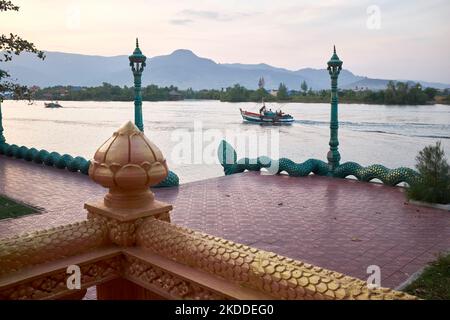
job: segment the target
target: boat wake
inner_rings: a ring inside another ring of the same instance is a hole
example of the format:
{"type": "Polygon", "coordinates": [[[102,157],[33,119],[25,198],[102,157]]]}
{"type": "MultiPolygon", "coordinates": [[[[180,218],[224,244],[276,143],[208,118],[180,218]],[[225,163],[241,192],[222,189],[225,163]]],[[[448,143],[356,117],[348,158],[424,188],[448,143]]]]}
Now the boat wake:
{"type": "MultiPolygon", "coordinates": [[[[358,122],[342,121],[338,123],[340,127],[356,131],[374,133],[395,135],[413,137],[440,139],[450,139],[450,124],[433,124],[417,123],[413,122],[409,123],[389,123],[367,122],[358,122]]],[[[295,120],[294,123],[297,124],[312,126],[329,126],[329,122],[325,121],[303,120],[295,120]]]]}

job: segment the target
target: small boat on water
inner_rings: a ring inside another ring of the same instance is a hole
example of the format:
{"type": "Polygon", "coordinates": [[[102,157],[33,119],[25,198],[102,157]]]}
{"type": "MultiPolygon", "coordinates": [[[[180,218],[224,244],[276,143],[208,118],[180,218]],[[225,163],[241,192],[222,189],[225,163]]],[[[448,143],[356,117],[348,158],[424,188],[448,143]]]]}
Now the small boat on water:
{"type": "Polygon", "coordinates": [[[259,113],[255,113],[243,110],[240,108],[241,115],[244,120],[248,122],[264,124],[291,124],[295,120],[291,115],[283,113],[281,110],[275,112],[266,109],[264,102],[263,101],[263,106],[260,108],[259,113]]]}
{"type": "Polygon", "coordinates": [[[54,103],[55,102],[51,102],[49,103],[44,103],[46,109],[47,108],[62,108],[62,104],[61,106],[60,104],[56,102],[54,103]]]}

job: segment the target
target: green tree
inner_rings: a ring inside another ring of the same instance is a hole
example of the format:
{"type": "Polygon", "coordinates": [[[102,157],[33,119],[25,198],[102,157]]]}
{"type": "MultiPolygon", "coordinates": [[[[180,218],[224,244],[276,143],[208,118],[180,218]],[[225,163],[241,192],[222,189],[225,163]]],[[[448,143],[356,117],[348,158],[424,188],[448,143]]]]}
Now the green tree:
{"type": "Polygon", "coordinates": [[[399,82],[398,81],[395,85],[395,91],[394,104],[399,104],[397,105],[406,104],[406,97],[408,92],[409,86],[407,83],[399,82]]]}
{"type": "Polygon", "coordinates": [[[385,90],[385,103],[388,104],[394,104],[396,103],[395,99],[396,93],[396,89],[395,84],[393,81],[389,81],[385,90]]]}
{"type": "Polygon", "coordinates": [[[284,83],[280,83],[277,94],[277,98],[280,100],[288,100],[288,91],[287,87],[284,83]]]}
{"type": "Polygon", "coordinates": [[[426,147],[420,152],[416,158],[417,162],[416,167],[420,174],[420,178],[417,183],[412,184],[408,190],[408,197],[412,199],[434,203],[450,203],[450,167],[445,157],[444,151],[439,140],[434,146],[432,145],[426,147]]]}
{"type": "MultiPolygon", "coordinates": [[[[1,34],[0,37],[0,62],[7,62],[12,60],[13,55],[18,55],[24,52],[29,52],[37,55],[41,59],[45,58],[44,52],[37,49],[33,43],[23,39],[19,36],[9,32],[9,35],[1,34]]],[[[10,74],[4,70],[0,70],[0,103],[4,93],[11,93],[16,98],[30,98],[30,91],[27,87],[14,82],[11,78],[10,74]]],[[[15,5],[10,1],[0,0],[0,12],[13,11],[19,11],[19,7],[15,5]]]]}
{"type": "Polygon", "coordinates": [[[303,80],[301,84],[301,90],[302,90],[304,95],[306,95],[306,93],[308,90],[308,86],[305,80],[303,80]]]}
{"type": "Polygon", "coordinates": [[[428,87],[424,90],[424,91],[427,96],[429,100],[434,100],[434,99],[438,92],[438,90],[434,88],[428,87]]]}
{"type": "Polygon", "coordinates": [[[408,93],[407,91],[406,102],[408,104],[424,104],[428,101],[428,97],[426,93],[422,90],[422,86],[418,83],[410,87],[408,93]]]}
{"type": "Polygon", "coordinates": [[[261,102],[263,98],[266,100],[267,100],[268,95],[267,91],[263,88],[259,88],[258,90],[252,91],[251,91],[249,96],[249,100],[257,102],[261,102]]]}
{"type": "Polygon", "coordinates": [[[236,102],[247,101],[249,97],[250,91],[248,90],[244,87],[238,84],[236,84],[232,87],[228,87],[224,92],[222,92],[220,99],[221,101],[236,102]]]}

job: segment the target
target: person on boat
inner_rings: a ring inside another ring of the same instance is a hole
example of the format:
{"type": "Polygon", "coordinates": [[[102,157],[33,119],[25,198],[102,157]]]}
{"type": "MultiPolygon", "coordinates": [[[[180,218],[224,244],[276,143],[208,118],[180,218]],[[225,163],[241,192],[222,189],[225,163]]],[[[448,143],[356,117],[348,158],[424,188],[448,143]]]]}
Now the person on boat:
{"type": "Polygon", "coordinates": [[[264,114],[266,111],[266,106],[264,105],[260,108],[259,112],[260,114],[264,114]]]}

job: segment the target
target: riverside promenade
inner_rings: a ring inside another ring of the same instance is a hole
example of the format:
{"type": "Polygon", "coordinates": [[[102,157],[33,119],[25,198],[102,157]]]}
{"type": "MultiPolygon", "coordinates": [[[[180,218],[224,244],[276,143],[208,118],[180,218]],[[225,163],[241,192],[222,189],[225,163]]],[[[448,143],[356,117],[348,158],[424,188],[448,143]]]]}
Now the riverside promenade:
{"type": "MultiPolygon", "coordinates": [[[[396,288],[431,261],[435,260],[439,252],[450,251],[450,212],[406,204],[402,188],[345,179],[310,176],[301,178],[265,175],[258,172],[248,172],[184,184],[179,187],[154,190],[157,199],[173,204],[174,208],[170,215],[173,223],[286,256],[363,279],[368,278],[367,267],[374,264],[381,268],[382,286],[396,288]]],[[[103,197],[107,190],[93,182],[85,175],[0,156],[0,193],[40,209],[39,213],[18,218],[0,220],[0,238],[84,220],[87,214],[82,205],[87,201],[103,197]]]]}

